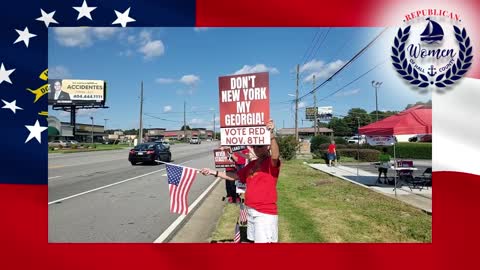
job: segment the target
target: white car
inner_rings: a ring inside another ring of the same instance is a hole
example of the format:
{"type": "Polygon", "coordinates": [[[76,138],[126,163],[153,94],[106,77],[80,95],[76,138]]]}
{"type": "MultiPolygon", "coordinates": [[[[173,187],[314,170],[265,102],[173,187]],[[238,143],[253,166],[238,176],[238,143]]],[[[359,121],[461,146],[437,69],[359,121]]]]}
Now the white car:
{"type": "Polygon", "coordinates": [[[364,136],[353,136],[349,138],[348,143],[349,144],[365,144],[366,142],[366,140],[364,136]]]}
{"type": "Polygon", "coordinates": [[[197,137],[192,137],[190,140],[190,144],[201,144],[201,142],[199,138],[197,137]]]}
{"type": "Polygon", "coordinates": [[[170,149],[170,145],[169,142],[161,140],[157,141],[154,142],[157,143],[162,144],[165,148],[170,149]]]}
{"type": "Polygon", "coordinates": [[[169,142],[163,141],[161,142],[163,146],[164,146],[168,149],[170,149],[170,145],[169,142]]]}

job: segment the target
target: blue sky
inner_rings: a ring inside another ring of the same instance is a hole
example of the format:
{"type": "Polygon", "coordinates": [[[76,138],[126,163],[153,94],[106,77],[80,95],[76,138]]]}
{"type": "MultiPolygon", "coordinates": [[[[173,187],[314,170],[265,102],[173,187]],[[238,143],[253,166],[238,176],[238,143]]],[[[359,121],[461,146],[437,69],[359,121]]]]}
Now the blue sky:
{"type": "MultiPolygon", "coordinates": [[[[316,74],[318,85],[336,71],[380,32],[382,28],[86,28],[57,28],[49,28],[49,78],[97,79],[107,81],[107,109],[78,111],[77,122],[90,123],[89,117],[93,116],[96,124],[104,124],[104,119],[108,119],[107,128],[119,128],[123,129],[138,128],[140,84],[144,81],[144,114],[144,128],[162,127],[169,129],[179,129],[183,124],[183,102],[187,103],[187,124],[193,127],[213,128],[213,114],[216,113],[216,125],[218,129],[218,77],[236,73],[270,71],[270,110],[277,127],[294,127],[294,108],[290,94],[295,94],[295,65],[301,64],[300,97],[312,89],[312,75],[316,74]]],[[[372,80],[383,81],[382,85],[378,91],[378,110],[403,110],[407,104],[430,99],[431,94],[419,94],[406,85],[396,74],[390,62],[390,49],[396,29],[388,29],[365,53],[317,92],[318,106],[333,106],[334,115],[345,115],[351,107],[361,107],[369,112],[375,110],[375,92],[371,85],[372,80]],[[377,65],[379,66],[342,90],[331,94],[377,65]]],[[[299,119],[304,119],[305,112],[304,107],[313,105],[313,96],[309,95],[300,101],[299,119]]],[[[69,114],[49,109],[50,114],[58,117],[63,121],[69,121],[69,114]]],[[[311,126],[311,122],[304,121],[303,126],[311,126]]]]}

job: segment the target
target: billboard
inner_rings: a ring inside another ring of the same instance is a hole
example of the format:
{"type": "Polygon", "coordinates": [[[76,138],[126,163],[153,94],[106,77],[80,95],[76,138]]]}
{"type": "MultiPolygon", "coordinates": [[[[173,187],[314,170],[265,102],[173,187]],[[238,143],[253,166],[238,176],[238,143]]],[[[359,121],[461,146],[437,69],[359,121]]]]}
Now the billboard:
{"type": "Polygon", "coordinates": [[[263,72],[259,73],[243,74],[219,77],[219,96],[221,139],[221,145],[259,145],[270,144],[270,135],[265,126],[269,119],[269,76],[268,72],[263,72]]]}
{"type": "Polygon", "coordinates": [[[327,106],[325,107],[318,107],[318,114],[317,119],[318,117],[319,121],[328,121],[332,119],[333,111],[333,107],[331,106],[327,106]]]}
{"type": "Polygon", "coordinates": [[[306,112],[305,119],[308,120],[313,120],[315,119],[315,115],[317,112],[318,107],[306,107],[305,112],[306,112]]]}
{"type": "Polygon", "coordinates": [[[305,111],[306,112],[305,119],[308,120],[315,120],[315,114],[317,114],[317,120],[320,121],[330,121],[333,115],[333,107],[331,106],[327,106],[325,107],[307,107],[305,111]]]}
{"type": "Polygon", "coordinates": [[[102,80],[88,80],[66,79],[48,79],[48,105],[66,106],[75,105],[105,105],[106,89],[106,83],[102,80]]]}

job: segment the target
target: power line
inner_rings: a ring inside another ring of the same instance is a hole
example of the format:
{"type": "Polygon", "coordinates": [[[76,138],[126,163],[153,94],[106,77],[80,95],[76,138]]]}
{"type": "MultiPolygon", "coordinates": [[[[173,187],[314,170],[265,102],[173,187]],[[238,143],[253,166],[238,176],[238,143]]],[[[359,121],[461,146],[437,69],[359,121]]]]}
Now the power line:
{"type": "Polygon", "coordinates": [[[154,116],[150,114],[146,113],[143,114],[146,116],[148,116],[155,119],[166,121],[170,122],[174,122],[183,123],[183,121],[174,120],[166,119],[154,116]]]}
{"type": "Polygon", "coordinates": [[[339,73],[357,59],[377,40],[386,30],[386,28],[383,29],[374,39],[363,48],[355,55],[344,65],[327,79],[318,86],[308,93],[304,95],[301,97],[299,98],[301,99],[308,95],[313,93],[313,92],[327,83],[332,79],[339,73]]]}
{"type": "Polygon", "coordinates": [[[347,87],[353,83],[357,81],[373,70],[379,66],[384,64],[386,61],[386,60],[376,65],[367,71],[348,83],[337,90],[324,97],[322,97],[319,101],[325,100],[326,98],[330,97],[335,94],[339,92],[347,87]]]}
{"type": "Polygon", "coordinates": [[[300,97],[299,99],[302,99],[308,95],[312,94],[314,91],[328,83],[330,81],[339,73],[357,59],[377,40],[387,29],[388,28],[384,28],[378,35],[363,48],[356,54],[344,65],[333,74],[327,79],[319,85],[312,90],[300,97]]]}

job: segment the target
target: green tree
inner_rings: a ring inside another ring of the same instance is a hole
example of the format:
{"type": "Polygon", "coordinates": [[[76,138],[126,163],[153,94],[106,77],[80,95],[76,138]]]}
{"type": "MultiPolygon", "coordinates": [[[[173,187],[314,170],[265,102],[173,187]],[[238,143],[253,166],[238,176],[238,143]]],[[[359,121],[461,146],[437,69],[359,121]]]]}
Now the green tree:
{"type": "Polygon", "coordinates": [[[358,108],[354,108],[350,109],[346,117],[343,118],[343,119],[350,129],[351,130],[356,134],[358,129],[358,125],[361,127],[369,124],[373,121],[372,120],[371,116],[364,109],[358,108]]]}
{"type": "MultiPolygon", "coordinates": [[[[379,121],[390,116],[394,115],[398,113],[397,111],[378,111],[378,119],[379,121]]],[[[376,121],[376,111],[372,111],[370,114],[372,121],[376,121]]]]}
{"type": "MultiPolygon", "coordinates": [[[[187,125],[186,124],[186,130],[191,130],[191,128],[187,125]]],[[[183,131],[185,128],[185,127],[183,124],[180,130],[183,131]]]]}
{"type": "Polygon", "coordinates": [[[427,105],[431,106],[432,105],[432,101],[431,99],[426,102],[419,101],[414,104],[408,104],[405,109],[408,109],[415,106],[420,105],[427,105]]]}
{"type": "Polygon", "coordinates": [[[333,117],[330,121],[328,125],[328,128],[332,129],[333,131],[336,136],[350,136],[353,132],[344,120],[344,119],[333,117]]]}

